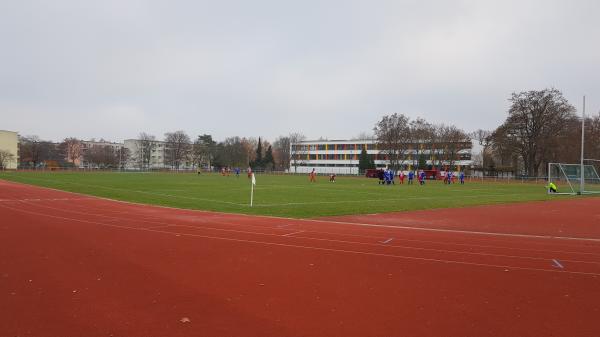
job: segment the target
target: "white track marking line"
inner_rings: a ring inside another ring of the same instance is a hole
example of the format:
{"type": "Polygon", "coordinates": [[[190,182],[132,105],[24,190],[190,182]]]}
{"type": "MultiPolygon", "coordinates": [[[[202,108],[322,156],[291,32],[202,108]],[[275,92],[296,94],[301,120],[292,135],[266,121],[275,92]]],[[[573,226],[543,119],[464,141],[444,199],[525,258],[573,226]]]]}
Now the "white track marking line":
{"type": "Polygon", "coordinates": [[[380,243],[385,244],[386,244],[392,241],[394,239],[392,238],[388,238],[388,239],[384,241],[380,241],[380,243]]]}
{"type": "Polygon", "coordinates": [[[298,220],[309,221],[350,225],[369,227],[373,227],[395,229],[401,229],[421,231],[456,233],[491,236],[510,237],[535,238],[536,239],[549,239],[572,240],[588,241],[593,242],[600,242],[600,238],[592,238],[570,237],[558,236],[542,235],[520,234],[508,233],[488,232],[476,231],[460,230],[436,228],[429,228],[405,226],[399,226],[375,224],[359,223],[336,221],[309,219],[300,219],[298,220]]]}
{"type": "Polygon", "coordinates": [[[430,262],[437,262],[447,264],[455,264],[471,266],[476,266],[494,268],[520,270],[546,272],[562,273],[580,275],[593,276],[595,277],[600,276],[600,273],[595,273],[571,271],[562,271],[537,268],[519,267],[504,265],[487,264],[459,261],[438,259],[416,257],[388,254],[377,253],[356,251],[339,249],[288,244],[251,240],[208,236],[206,235],[176,233],[157,230],[147,229],[116,225],[106,224],[99,222],[56,216],[16,209],[0,205],[0,207],[11,209],[24,213],[49,217],[104,226],[132,230],[145,231],[180,236],[186,236],[226,241],[250,243],[274,246],[286,247],[343,253],[394,258],[409,260],[425,261],[430,262]]]}
{"type": "Polygon", "coordinates": [[[501,265],[488,264],[450,260],[427,258],[398,255],[368,252],[355,251],[349,250],[330,248],[309,246],[278,243],[252,240],[218,237],[195,234],[187,234],[170,232],[159,230],[140,228],[118,225],[107,224],[95,221],[91,221],[52,215],[28,211],[5,206],[0,204],[0,207],[14,210],[23,213],[78,222],[86,223],[109,227],[132,230],[153,232],[179,236],[186,236],[226,241],[250,243],[274,246],[308,249],[314,250],[354,254],[395,258],[408,260],[412,260],[443,263],[448,264],[454,264],[495,268],[507,269],[546,272],[554,272],[597,277],[600,273],[557,270],[501,265]]]}
{"type": "Polygon", "coordinates": [[[561,269],[564,269],[563,265],[556,259],[553,259],[554,267],[557,267],[561,269]]]}
{"type": "MultiPolygon", "coordinates": [[[[406,242],[415,242],[424,243],[441,244],[464,247],[488,248],[541,253],[575,254],[576,255],[600,256],[600,254],[587,252],[563,250],[551,250],[511,247],[499,245],[461,243],[457,242],[396,238],[396,240],[406,242]]],[[[157,205],[150,205],[133,203],[132,206],[148,206],[153,207],[187,211],[200,213],[205,216],[209,215],[220,218],[231,218],[231,216],[245,215],[246,214],[228,213],[222,213],[218,212],[206,214],[207,212],[200,210],[174,208],[157,205]]],[[[386,237],[382,235],[363,235],[310,230],[306,232],[314,233],[364,238],[383,239],[386,237]]],[[[234,223],[196,217],[204,223],[209,223],[213,222],[219,224],[238,227],[242,226],[257,228],[271,228],[269,227],[259,226],[247,224],[234,223]]],[[[80,214],[103,216],[107,217],[122,214],[131,214],[130,210],[126,211],[110,211],[110,214],[88,213],[75,212],[80,214]]],[[[145,214],[140,217],[164,220],[165,216],[158,216],[149,214],[145,214]]],[[[297,224],[285,224],[276,226],[282,229],[285,227],[299,225],[297,224]]],[[[106,200],[103,198],[93,197],[81,200],[93,200],[97,199],[106,200]]],[[[114,202],[127,204],[130,202],[124,202],[117,200],[113,200],[107,199],[114,202]]],[[[300,221],[305,220],[312,220],[310,219],[297,219],[287,218],[287,219],[300,221]]],[[[139,218],[134,220],[151,222],[153,220],[139,220],[139,218]]],[[[283,219],[276,217],[266,217],[268,218],[283,219]]],[[[267,216],[254,216],[258,218],[267,216]]],[[[537,242],[535,244],[543,244],[545,243],[537,242]]],[[[317,220],[325,222],[325,220],[317,220]]],[[[123,220],[130,220],[126,218],[123,220]]]]}
{"type": "MultiPolygon", "coordinates": [[[[289,233],[285,235],[251,231],[219,228],[203,226],[195,226],[154,221],[131,219],[126,219],[110,216],[99,215],[100,217],[109,218],[108,221],[126,221],[130,220],[145,223],[160,224],[159,226],[149,227],[143,227],[150,229],[172,227],[182,227],[200,230],[212,230],[226,232],[249,234],[253,235],[274,236],[290,236],[293,234],[299,234],[303,232],[318,234],[324,233],[314,231],[306,230],[299,231],[295,233],[289,233]]],[[[385,247],[413,250],[428,251],[469,255],[488,256],[508,258],[518,259],[539,260],[545,260],[547,258],[539,257],[499,254],[480,252],[465,251],[445,249],[441,249],[420,247],[397,245],[385,245],[385,247]]],[[[385,242],[379,242],[379,244],[368,243],[335,239],[318,238],[306,236],[295,237],[309,240],[329,242],[343,243],[355,245],[382,246],[390,241],[394,238],[390,238],[385,242]]],[[[66,210],[45,205],[35,204],[37,206],[60,211],[83,215],[87,215],[89,213],[66,210]]],[[[575,263],[594,264],[599,264],[597,262],[574,260],[569,260],[565,259],[564,261],[575,263]]],[[[276,229],[278,228],[246,225],[253,228],[270,229],[276,229]]],[[[230,225],[239,227],[240,225],[236,224],[216,222],[221,224],[230,225]]],[[[560,252],[552,251],[543,251],[548,254],[555,254],[560,252]]],[[[336,233],[328,233],[326,234],[340,235],[336,233]]],[[[497,247],[490,246],[492,249],[497,247]]]]}
{"type": "Polygon", "coordinates": [[[146,227],[144,228],[148,229],[163,229],[173,227],[172,225],[164,225],[160,226],[146,227]]]}
{"type": "Polygon", "coordinates": [[[291,236],[297,234],[303,233],[306,231],[298,231],[294,232],[282,235],[280,236],[287,236],[285,237],[291,236]]]}

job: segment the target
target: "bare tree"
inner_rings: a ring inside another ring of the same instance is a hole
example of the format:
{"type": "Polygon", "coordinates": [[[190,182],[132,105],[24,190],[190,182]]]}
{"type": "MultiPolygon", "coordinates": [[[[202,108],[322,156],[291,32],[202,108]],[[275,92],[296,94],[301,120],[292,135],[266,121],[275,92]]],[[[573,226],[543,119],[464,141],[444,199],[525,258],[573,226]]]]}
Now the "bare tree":
{"type": "Polygon", "coordinates": [[[136,159],[141,170],[142,169],[146,169],[150,167],[151,158],[154,151],[157,145],[155,136],[143,132],[139,134],[138,139],[136,143],[136,159]]]}
{"type": "Polygon", "coordinates": [[[125,168],[127,162],[129,161],[131,154],[129,149],[124,147],[123,145],[116,150],[116,156],[118,156],[118,167],[121,169],[125,168]]]}
{"type": "Polygon", "coordinates": [[[491,149],[490,149],[492,138],[492,131],[479,129],[470,134],[470,137],[478,142],[482,149],[480,154],[475,154],[472,159],[475,165],[479,165],[484,171],[486,167],[486,164],[490,164],[492,160],[491,153],[491,149]],[[479,156],[479,158],[475,158],[475,156],[479,156]]]}
{"type": "Polygon", "coordinates": [[[395,113],[391,115],[385,116],[375,125],[374,131],[377,138],[378,146],[382,153],[387,156],[388,159],[392,168],[396,169],[400,167],[411,144],[412,139],[410,134],[409,119],[408,117],[402,114],[395,113]]]}
{"type": "Polygon", "coordinates": [[[112,146],[106,145],[92,145],[84,154],[84,160],[89,167],[102,168],[113,168],[118,167],[119,163],[119,156],[118,152],[112,146]]]}
{"type": "Polygon", "coordinates": [[[216,154],[214,161],[216,166],[227,167],[233,167],[235,166],[242,167],[249,164],[249,154],[247,149],[249,144],[248,139],[237,137],[229,137],[217,145],[216,154]]]}
{"type": "Polygon", "coordinates": [[[192,159],[195,165],[200,166],[204,164],[208,166],[209,170],[212,167],[216,152],[217,143],[213,139],[211,135],[207,134],[199,135],[193,145],[192,154],[192,159]]]}
{"type": "Polygon", "coordinates": [[[451,171],[454,167],[456,161],[460,160],[460,153],[462,150],[471,148],[471,142],[469,136],[462,130],[453,125],[451,126],[447,126],[442,133],[443,137],[442,141],[444,145],[443,158],[444,162],[448,167],[451,171]]]}
{"type": "Polygon", "coordinates": [[[503,131],[503,135],[516,145],[516,150],[523,162],[525,172],[530,176],[536,176],[542,163],[546,160],[550,148],[555,142],[555,135],[563,133],[571,125],[568,121],[577,119],[574,113],[575,109],[563,96],[561,92],[556,89],[543,89],[545,90],[513,93],[510,99],[512,104],[508,112],[509,116],[501,127],[503,131]]]}
{"type": "MultiPolygon", "coordinates": [[[[422,118],[418,118],[409,123],[409,127],[410,131],[409,134],[411,138],[411,142],[415,156],[413,158],[413,165],[415,162],[419,163],[421,158],[425,156],[425,152],[429,151],[431,155],[431,149],[430,145],[434,130],[432,125],[422,118]]],[[[425,167],[418,167],[423,169],[425,167]]]]}
{"type": "Polygon", "coordinates": [[[510,167],[515,171],[517,167],[517,161],[519,145],[514,137],[509,136],[509,129],[503,124],[490,134],[491,147],[492,161],[487,164],[487,168],[504,167],[510,167]]]}
{"type": "Polygon", "coordinates": [[[290,133],[288,137],[291,147],[295,147],[292,152],[291,159],[292,165],[294,168],[294,173],[297,173],[297,166],[302,163],[302,161],[307,152],[299,147],[302,147],[298,143],[306,139],[303,134],[295,132],[297,133],[290,133]]]}
{"type": "Polygon", "coordinates": [[[188,135],[184,131],[181,130],[165,134],[165,138],[164,163],[174,168],[179,170],[180,166],[188,160],[190,153],[191,145],[191,141],[188,135]]]}
{"type": "Polygon", "coordinates": [[[60,151],[65,157],[66,161],[74,165],[78,164],[82,155],[83,150],[81,141],[75,137],[64,138],[63,142],[59,146],[60,151]]]}
{"type": "Polygon", "coordinates": [[[50,142],[41,140],[39,137],[34,135],[35,136],[27,136],[20,139],[19,146],[19,151],[21,159],[21,162],[29,163],[32,167],[36,167],[40,166],[43,162],[50,159],[54,159],[55,150],[55,146],[50,142]]]}
{"type": "Polygon", "coordinates": [[[277,164],[277,169],[285,170],[290,168],[291,154],[291,145],[289,136],[280,136],[274,141],[273,146],[273,153],[274,159],[277,164]]]}
{"type": "Polygon", "coordinates": [[[0,170],[4,170],[8,167],[11,162],[15,160],[15,155],[12,153],[6,150],[0,150],[0,170]]]}

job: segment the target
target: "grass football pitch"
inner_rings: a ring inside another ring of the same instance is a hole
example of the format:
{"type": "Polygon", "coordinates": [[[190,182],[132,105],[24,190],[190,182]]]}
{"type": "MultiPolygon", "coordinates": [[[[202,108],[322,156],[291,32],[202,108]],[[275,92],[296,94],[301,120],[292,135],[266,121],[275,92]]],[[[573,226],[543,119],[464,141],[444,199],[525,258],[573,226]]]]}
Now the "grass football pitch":
{"type": "Polygon", "coordinates": [[[438,181],[428,181],[425,186],[401,184],[386,186],[378,185],[377,179],[361,177],[337,177],[336,183],[330,183],[326,176],[319,176],[316,183],[310,183],[306,175],[257,175],[254,196],[254,207],[250,208],[251,181],[244,175],[222,176],[218,174],[160,173],[88,172],[7,172],[0,172],[0,179],[52,188],[119,200],[174,207],[236,213],[268,215],[299,218],[306,218],[337,215],[374,213],[506,203],[564,198],[569,196],[548,196],[542,184],[519,183],[467,182],[463,185],[458,184],[446,185],[438,181]]]}

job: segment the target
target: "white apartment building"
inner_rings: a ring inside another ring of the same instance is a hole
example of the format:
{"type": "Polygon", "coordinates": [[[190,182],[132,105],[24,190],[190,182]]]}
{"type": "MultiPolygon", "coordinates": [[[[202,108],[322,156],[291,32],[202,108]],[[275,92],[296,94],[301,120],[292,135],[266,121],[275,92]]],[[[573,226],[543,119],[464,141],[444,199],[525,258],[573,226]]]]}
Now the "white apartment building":
{"type": "Polygon", "coordinates": [[[135,139],[128,139],[124,141],[124,148],[128,150],[129,156],[126,167],[132,169],[137,169],[141,168],[150,169],[158,169],[164,167],[164,157],[166,144],[162,141],[143,141],[135,139]],[[149,161],[142,163],[140,159],[141,155],[144,151],[149,151],[149,161]]]}
{"type": "MultiPolygon", "coordinates": [[[[115,142],[103,141],[104,140],[98,141],[91,140],[89,141],[81,141],[80,155],[75,164],[81,168],[87,167],[90,165],[85,162],[85,153],[90,149],[97,147],[112,147],[113,151],[120,154],[122,149],[124,148],[124,144],[115,142]]],[[[67,160],[71,160],[69,159],[67,153],[67,160]]]]}
{"type": "Polygon", "coordinates": [[[5,169],[16,169],[19,161],[18,142],[18,133],[12,131],[0,130],[0,151],[4,151],[7,153],[11,154],[10,158],[5,158],[3,164],[5,165],[5,169]]]}

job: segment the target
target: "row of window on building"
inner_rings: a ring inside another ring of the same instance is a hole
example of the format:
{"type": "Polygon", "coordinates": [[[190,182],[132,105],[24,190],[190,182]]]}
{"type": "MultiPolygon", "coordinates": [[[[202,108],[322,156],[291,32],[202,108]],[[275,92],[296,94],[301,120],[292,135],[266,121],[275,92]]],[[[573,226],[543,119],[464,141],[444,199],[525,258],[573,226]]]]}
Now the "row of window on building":
{"type": "MultiPolygon", "coordinates": [[[[359,160],[359,154],[304,154],[297,157],[296,160],[359,160]]],[[[376,154],[368,154],[369,159],[373,161],[382,160],[389,160],[388,155],[376,154]]],[[[460,153],[456,156],[458,160],[471,160],[471,153],[460,153]]],[[[409,156],[407,160],[418,160],[417,156],[409,156]]],[[[426,160],[434,160],[434,158],[430,156],[426,156],[426,160]]]]}
{"type": "MultiPolygon", "coordinates": [[[[291,148],[292,152],[300,152],[323,151],[348,151],[350,150],[361,151],[364,149],[368,151],[371,150],[378,150],[378,144],[374,142],[370,143],[342,144],[333,143],[331,144],[328,143],[324,144],[293,144],[291,148]]],[[[426,150],[432,147],[430,144],[420,143],[409,145],[409,149],[417,149],[426,150]]],[[[470,147],[472,143],[464,143],[459,146],[466,147],[470,147]]],[[[447,146],[446,144],[438,144],[436,148],[443,148],[447,146]]]]}

